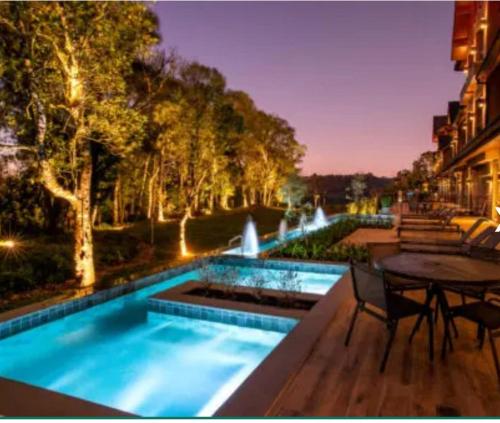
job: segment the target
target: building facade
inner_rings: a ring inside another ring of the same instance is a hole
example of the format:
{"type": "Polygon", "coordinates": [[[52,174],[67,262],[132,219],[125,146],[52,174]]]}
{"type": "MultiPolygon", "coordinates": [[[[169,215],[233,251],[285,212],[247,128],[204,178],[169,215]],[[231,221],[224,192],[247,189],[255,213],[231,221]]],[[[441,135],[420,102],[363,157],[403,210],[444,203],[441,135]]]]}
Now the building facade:
{"type": "Polygon", "coordinates": [[[488,1],[456,1],[455,6],[451,57],[455,64],[455,70],[465,74],[465,82],[459,94],[459,102],[449,102],[447,115],[433,117],[433,140],[437,145],[436,171],[438,176],[438,193],[440,198],[445,201],[456,203],[498,221],[499,217],[496,209],[500,204],[500,58],[500,2],[488,1]]]}

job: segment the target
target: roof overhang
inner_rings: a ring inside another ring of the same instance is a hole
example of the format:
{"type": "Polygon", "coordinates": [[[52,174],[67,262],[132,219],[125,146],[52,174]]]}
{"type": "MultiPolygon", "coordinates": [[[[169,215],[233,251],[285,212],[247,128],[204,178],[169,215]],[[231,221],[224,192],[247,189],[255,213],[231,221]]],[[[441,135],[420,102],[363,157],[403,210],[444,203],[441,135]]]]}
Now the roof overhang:
{"type": "Polygon", "coordinates": [[[455,4],[452,43],[451,59],[455,61],[462,61],[466,60],[468,53],[468,45],[469,35],[472,30],[477,3],[473,1],[456,1],[455,4]]]}

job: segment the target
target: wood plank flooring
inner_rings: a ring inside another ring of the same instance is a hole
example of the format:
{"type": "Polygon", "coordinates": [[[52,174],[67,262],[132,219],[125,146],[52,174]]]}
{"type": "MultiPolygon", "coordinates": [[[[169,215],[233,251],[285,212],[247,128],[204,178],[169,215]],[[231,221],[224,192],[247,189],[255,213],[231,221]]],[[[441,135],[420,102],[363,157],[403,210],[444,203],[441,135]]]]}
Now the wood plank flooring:
{"type": "MultiPolygon", "coordinates": [[[[386,332],[383,324],[365,313],[360,314],[349,347],[344,347],[344,339],[354,305],[354,300],[350,298],[344,302],[305,364],[275,403],[269,415],[281,416],[500,416],[500,391],[488,343],[486,341],[482,352],[478,350],[475,335],[475,326],[463,320],[457,320],[459,338],[454,341],[455,349],[443,362],[440,357],[442,334],[442,322],[438,322],[435,340],[436,357],[433,363],[429,363],[427,345],[427,326],[423,325],[410,346],[408,342],[408,337],[415,320],[412,318],[401,320],[385,373],[379,374],[379,366],[386,340],[386,332]]],[[[458,301],[458,297],[450,298],[452,303],[458,301]]],[[[420,299],[424,296],[413,293],[420,299]]]]}

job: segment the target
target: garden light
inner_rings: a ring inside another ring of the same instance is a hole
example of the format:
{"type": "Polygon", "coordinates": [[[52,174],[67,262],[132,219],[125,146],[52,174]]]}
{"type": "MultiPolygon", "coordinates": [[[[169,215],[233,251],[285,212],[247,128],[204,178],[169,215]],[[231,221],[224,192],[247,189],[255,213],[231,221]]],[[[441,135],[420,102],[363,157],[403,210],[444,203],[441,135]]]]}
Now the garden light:
{"type": "Polygon", "coordinates": [[[12,249],[16,247],[16,243],[15,241],[11,239],[6,239],[8,240],[0,240],[0,247],[3,248],[12,249]]]}

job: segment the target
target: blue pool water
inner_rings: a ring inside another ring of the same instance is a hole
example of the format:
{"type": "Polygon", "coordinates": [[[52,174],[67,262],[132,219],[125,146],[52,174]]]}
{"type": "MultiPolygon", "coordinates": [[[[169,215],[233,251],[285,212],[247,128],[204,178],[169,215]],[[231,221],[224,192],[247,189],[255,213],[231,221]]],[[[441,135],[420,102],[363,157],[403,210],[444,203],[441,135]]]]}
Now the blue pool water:
{"type": "MultiPolygon", "coordinates": [[[[267,284],[264,288],[275,289],[280,289],[280,280],[284,277],[290,276],[285,270],[278,270],[261,268],[257,267],[217,265],[210,265],[215,271],[223,273],[226,268],[235,269],[237,273],[237,279],[239,285],[253,286],[255,278],[259,276],[263,277],[267,284]]],[[[332,272],[326,273],[304,272],[298,271],[294,273],[299,284],[297,288],[302,292],[324,295],[341,277],[343,273],[334,273],[332,272]]]]}
{"type": "Polygon", "coordinates": [[[0,376],[9,378],[70,395],[143,416],[211,416],[275,347],[286,334],[180,317],[147,312],[147,297],[167,288],[197,277],[197,273],[193,271],[44,325],[18,334],[0,341],[0,376]]]}

